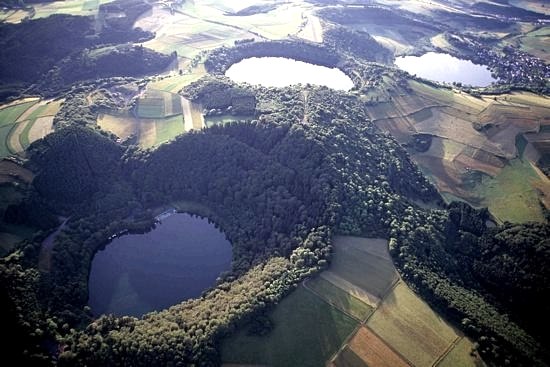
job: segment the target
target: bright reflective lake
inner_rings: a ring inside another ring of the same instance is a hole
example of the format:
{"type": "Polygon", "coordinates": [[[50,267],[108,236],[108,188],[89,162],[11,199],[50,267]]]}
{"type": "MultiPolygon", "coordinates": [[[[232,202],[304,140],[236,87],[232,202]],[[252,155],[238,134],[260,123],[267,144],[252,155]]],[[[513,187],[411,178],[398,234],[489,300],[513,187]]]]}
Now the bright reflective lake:
{"type": "Polygon", "coordinates": [[[321,66],[286,58],[276,57],[264,57],[258,58],[254,57],[245,59],[233,65],[226,71],[225,75],[237,82],[245,82],[251,84],[258,84],[270,87],[283,87],[296,84],[306,84],[306,83],[325,86],[339,90],[349,90],[353,87],[353,83],[351,79],[339,69],[321,66]]]}
{"type": "Polygon", "coordinates": [[[434,81],[451,83],[454,82],[475,86],[487,86],[496,81],[491,75],[491,73],[486,66],[481,65],[477,65],[467,60],[462,60],[448,54],[429,52],[419,57],[415,56],[396,57],[395,63],[398,67],[414,75],[415,74],[420,77],[434,81]]]}
{"type": "Polygon", "coordinates": [[[89,284],[89,305],[95,315],[112,313],[118,316],[124,315],[139,316],[150,311],[163,309],[187,299],[198,297],[206,289],[214,285],[216,279],[222,271],[229,270],[232,256],[232,248],[225,235],[206,219],[192,216],[188,214],[175,214],[165,218],[151,231],[145,234],[125,235],[116,238],[103,249],[97,253],[92,262],[89,284]]]}

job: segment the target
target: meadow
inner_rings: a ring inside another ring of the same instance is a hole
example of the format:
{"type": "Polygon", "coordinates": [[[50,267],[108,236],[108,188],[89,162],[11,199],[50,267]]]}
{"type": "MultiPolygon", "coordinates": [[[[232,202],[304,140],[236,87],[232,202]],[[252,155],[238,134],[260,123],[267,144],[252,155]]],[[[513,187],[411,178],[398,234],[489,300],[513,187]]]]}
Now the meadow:
{"type": "Polygon", "coordinates": [[[368,320],[367,326],[407,359],[416,366],[431,366],[451,345],[459,336],[452,328],[411,290],[401,281],[384,300],[382,304],[368,320]]]}
{"type": "Polygon", "coordinates": [[[350,335],[357,325],[356,321],[323,301],[304,287],[300,286],[289,295],[285,297],[269,315],[274,325],[273,329],[269,334],[262,336],[247,335],[246,331],[242,330],[222,342],[221,353],[223,363],[231,363],[257,365],[267,365],[275,367],[293,366],[314,367],[322,366],[338,349],[344,340],[350,335]]]}
{"type": "Polygon", "coordinates": [[[128,114],[109,114],[103,113],[98,116],[98,124],[101,128],[114,134],[123,141],[129,138],[135,139],[136,143],[142,147],[147,148],[157,146],[168,141],[185,132],[184,117],[180,114],[164,118],[140,118],[134,117],[128,114]]]}

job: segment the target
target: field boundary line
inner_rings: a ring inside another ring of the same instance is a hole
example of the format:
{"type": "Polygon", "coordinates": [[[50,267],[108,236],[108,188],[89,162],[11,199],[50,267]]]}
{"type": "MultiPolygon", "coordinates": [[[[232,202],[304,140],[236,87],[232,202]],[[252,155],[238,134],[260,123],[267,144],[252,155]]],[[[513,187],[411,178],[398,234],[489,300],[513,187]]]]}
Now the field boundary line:
{"type": "Polygon", "coordinates": [[[433,105],[428,105],[407,114],[400,114],[393,116],[388,116],[381,118],[376,119],[372,119],[372,122],[375,123],[381,120],[393,120],[399,118],[408,118],[412,115],[427,109],[438,108],[446,108],[450,107],[449,105],[441,104],[437,104],[433,105]]]}
{"type": "Polygon", "coordinates": [[[360,329],[364,326],[362,323],[358,323],[358,324],[354,330],[350,334],[343,342],[336,352],[329,358],[325,365],[328,367],[330,367],[332,363],[336,360],[340,353],[347,347],[349,347],[349,342],[356,336],[360,329]]]}
{"type": "Polygon", "coordinates": [[[389,285],[385,291],[380,299],[380,301],[375,309],[363,322],[366,327],[368,321],[376,312],[385,301],[388,296],[397,286],[402,280],[401,279],[396,271],[397,275],[396,279],[393,283],[389,285]]]}
{"type": "Polygon", "coordinates": [[[319,298],[324,302],[351,318],[358,322],[360,325],[362,322],[362,320],[350,314],[346,311],[343,310],[337,306],[332,302],[324,298],[322,295],[311,288],[306,284],[308,280],[307,278],[302,284],[303,287],[314,295],[319,298]]]}
{"type": "Polygon", "coordinates": [[[415,366],[409,359],[404,356],[399,352],[390,344],[383,338],[367,325],[365,323],[364,327],[366,328],[379,339],[383,342],[384,346],[385,345],[397,355],[402,358],[404,362],[408,364],[409,366],[413,367],[415,366]]]}
{"type": "Polygon", "coordinates": [[[459,343],[463,338],[464,340],[464,336],[458,335],[453,342],[449,344],[449,345],[439,357],[432,363],[432,367],[437,367],[444,359],[459,343]]]}

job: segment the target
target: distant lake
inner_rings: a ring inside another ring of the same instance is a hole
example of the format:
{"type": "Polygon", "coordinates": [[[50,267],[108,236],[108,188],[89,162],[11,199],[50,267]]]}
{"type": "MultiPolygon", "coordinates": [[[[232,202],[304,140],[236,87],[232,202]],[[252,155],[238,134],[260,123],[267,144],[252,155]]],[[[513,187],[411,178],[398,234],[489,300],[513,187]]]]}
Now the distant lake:
{"type": "Polygon", "coordinates": [[[477,65],[467,60],[462,60],[448,54],[429,52],[421,56],[411,56],[397,57],[395,63],[398,67],[414,75],[427,79],[439,82],[445,82],[449,83],[456,82],[473,86],[478,86],[482,87],[487,86],[496,81],[491,75],[491,73],[486,66],[481,65],[477,65]]]}
{"type": "Polygon", "coordinates": [[[95,315],[112,313],[118,316],[125,315],[139,316],[150,311],[163,309],[187,299],[198,297],[206,289],[214,285],[216,279],[222,271],[229,270],[232,256],[232,248],[224,234],[214,227],[207,219],[195,217],[188,214],[175,214],[166,218],[153,230],[145,234],[133,235],[124,235],[115,239],[95,255],[92,263],[89,281],[89,305],[95,315]]]}
{"type": "Polygon", "coordinates": [[[226,76],[237,82],[244,82],[255,85],[258,84],[271,87],[283,87],[300,83],[305,84],[307,83],[326,86],[338,90],[349,90],[353,87],[353,83],[351,79],[339,69],[321,66],[286,58],[276,57],[254,57],[245,59],[231,66],[226,72],[226,76]]]}

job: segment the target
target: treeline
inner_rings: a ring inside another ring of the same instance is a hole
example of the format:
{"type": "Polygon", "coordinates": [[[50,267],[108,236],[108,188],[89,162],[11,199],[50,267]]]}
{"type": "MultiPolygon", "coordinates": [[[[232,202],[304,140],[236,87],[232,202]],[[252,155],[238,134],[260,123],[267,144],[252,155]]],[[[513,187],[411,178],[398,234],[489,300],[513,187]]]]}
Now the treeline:
{"type": "MultiPolygon", "coordinates": [[[[390,222],[397,219],[405,196],[437,200],[438,195],[409,160],[405,151],[393,139],[378,133],[368,120],[363,104],[345,94],[334,94],[328,88],[312,88],[308,100],[308,124],[301,124],[301,118],[292,123],[281,120],[286,108],[294,109],[294,103],[280,104],[283,114],[270,121],[269,115],[261,122],[235,123],[185,135],[152,151],[141,151],[132,146],[124,152],[111,140],[89,129],[77,127],[66,128],[31,146],[30,161],[36,172],[36,189],[54,210],[72,216],[67,228],[57,237],[53,252],[51,273],[41,275],[41,301],[44,313],[56,319],[61,364],[111,365],[134,364],[163,365],[168,362],[217,364],[216,344],[220,337],[239,323],[263,312],[302,279],[326,266],[330,258],[331,227],[353,232],[351,218],[361,214],[366,220],[358,230],[362,233],[388,234],[390,222]],[[113,234],[137,221],[145,228],[151,217],[146,208],[169,203],[176,200],[196,201],[210,208],[213,220],[221,225],[233,245],[233,270],[222,277],[220,284],[201,298],[141,319],[102,317],[84,330],[69,332],[70,328],[87,321],[87,275],[93,254],[113,234]]],[[[267,89],[257,93],[260,99],[279,94],[277,100],[286,101],[300,91],[267,89]]]]}
{"type": "Polygon", "coordinates": [[[228,78],[219,76],[215,77],[207,76],[191,84],[181,91],[182,95],[194,102],[201,104],[208,114],[222,110],[232,114],[241,114],[254,115],[256,108],[256,98],[253,92],[239,86],[228,78]]]}
{"type": "Polygon", "coordinates": [[[87,80],[94,80],[113,77],[136,77],[164,71],[176,57],[176,54],[165,55],[139,45],[122,45],[97,49],[85,49],[78,53],[70,55],[59,62],[42,78],[41,82],[36,85],[35,89],[45,96],[53,96],[69,86],[87,80]]]}
{"type": "Polygon", "coordinates": [[[393,53],[388,49],[379,44],[369,33],[362,31],[358,31],[350,30],[344,27],[336,26],[325,30],[323,34],[323,42],[338,50],[339,52],[346,53],[353,57],[358,57],[368,61],[392,64],[394,58],[393,53]]]}
{"type": "MultiPolygon", "coordinates": [[[[547,229],[531,226],[506,227],[488,231],[485,225],[487,210],[478,212],[464,204],[454,204],[443,210],[423,210],[412,201],[438,202],[442,200],[433,186],[427,181],[398,142],[380,131],[369,121],[366,106],[357,97],[323,87],[274,89],[261,87],[246,89],[258,99],[260,112],[256,121],[231,123],[184,135],[152,151],[143,151],[134,146],[122,148],[107,136],[85,127],[69,126],[30,146],[29,163],[37,174],[33,186],[50,210],[71,217],[66,229],[59,234],[53,247],[51,272],[37,275],[34,270],[41,242],[27,243],[20,259],[14,258],[1,269],[2,283],[13,284],[18,270],[30,285],[4,291],[7,297],[37,306],[13,308],[10,324],[20,325],[31,338],[21,342],[35,344],[39,333],[29,334],[31,329],[45,329],[41,320],[51,320],[43,339],[52,346],[51,350],[34,344],[36,361],[49,354],[57,357],[60,365],[218,365],[217,342],[241,324],[260,316],[303,279],[326,267],[330,261],[332,234],[337,233],[390,238],[390,250],[403,277],[432,304],[479,344],[478,349],[491,365],[537,365],[546,358],[532,326],[516,322],[527,305],[519,303],[517,296],[527,291],[532,299],[547,292],[545,287],[527,289],[531,281],[545,281],[548,272],[538,267],[546,263],[547,229]],[[93,254],[115,233],[125,229],[135,232],[148,230],[153,224],[150,208],[180,201],[197,202],[210,209],[210,218],[223,228],[233,247],[232,270],[221,275],[217,285],[198,298],[140,318],[103,316],[92,322],[87,303],[87,279],[93,254]],[[501,282],[515,283],[501,300],[493,287],[501,282]],[[497,268],[518,270],[523,275],[517,284],[513,274],[492,271],[497,268]]],[[[190,87],[195,96],[211,86],[206,82],[190,87]]],[[[224,89],[224,78],[216,78],[217,87],[224,89]]]]}
{"type": "Polygon", "coordinates": [[[250,57],[284,57],[328,67],[335,68],[340,60],[340,56],[329,47],[303,41],[263,41],[257,42],[241,44],[231,48],[222,47],[212,51],[205,60],[204,64],[208,72],[215,74],[223,74],[233,64],[250,57]]]}
{"type": "Polygon", "coordinates": [[[317,11],[318,15],[325,20],[342,25],[361,24],[367,24],[385,26],[391,25],[397,26],[399,30],[406,26],[409,32],[400,32],[404,38],[413,43],[426,36],[440,31],[440,25],[432,19],[421,15],[408,12],[401,9],[398,12],[391,8],[378,5],[364,5],[355,7],[326,7],[317,11]]]}
{"type": "Polygon", "coordinates": [[[446,211],[415,212],[409,209],[400,222],[392,223],[390,251],[404,279],[410,284],[434,307],[468,335],[477,343],[477,349],[489,365],[542,366],[547,365],[548,357],[543,336],[537,332],[529,320],[539,320],[539,332],[547,323],[545,313],[548,308],[528,295],[548,293],[547,283],[530,283],[531,289],[527,292],[523,308],[515,308],[514,299],[510,297],[526,290],[527,278],[534,281],[547,279],[549,271],[543,267],[537,269],[537,264],[547,260],[547,256],[534,257],[548,251],[548,244],[542,239],[548,232],[548,225],[522,225],[501,227],[489,230],[484,227],[488,216],[487,210],[477,211],[463,203],[452,203],[446,211]],[[503,275],[503,269],[515,271],[503,275]],[[517,249],[511,251],[510,245],[517,249]],[[514,232],[520,234],[514,237],[514,232]]]}

